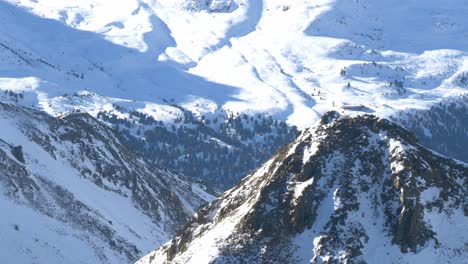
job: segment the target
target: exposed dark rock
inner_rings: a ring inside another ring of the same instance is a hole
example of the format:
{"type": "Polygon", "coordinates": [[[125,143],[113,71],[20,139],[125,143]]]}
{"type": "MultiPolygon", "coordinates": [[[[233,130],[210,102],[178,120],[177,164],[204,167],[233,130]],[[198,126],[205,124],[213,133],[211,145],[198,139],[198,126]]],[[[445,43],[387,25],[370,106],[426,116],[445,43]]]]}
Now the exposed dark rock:
{"type": "Polygon", "coordinates": [[[464,212],[468,172],[467,165],[440,156],[420,146],[414,134],[393,122],[370,115],[351,117],[341,117],[336,111],[325,114],[317,126],[303,132],[296,141],[276,152],[270,160],[208,206],[199,210],[195,216],[172,241],[143,259],[138,263],[160,263],[166,261],[173,263],[186,263],[199,258],[209,258],[212,263],[316,263],[364,263],[369,261],[369,248],[385,249],[393,262],[405,262],[408,253],[417,254],[422,249],[438,252],[442,250],[452,252],[446,255],[447,261],[457,262],[468,255],[468,250],[460,234],[455,243],[437,233],[440,228],[450,228],[467,233],[454,223],[459,221],[457,212],[464,212]],[[208,257],[198,245],[214,240],[218,253],[208,257]],[[435,226],[439,222],[432,222],[432,217],[445,217],[449,226],[435,226]],[[299,248],[306,248],[311,258],[301,254],[299,248]],[[225,235],[218,230],[233,229],[225,235]]]}
{"type": "Polygon", "coordinates": [[[25,163],[24,155],[23,152],[22,147],[23,146],[20,145],[12,147],[11,152],[12,154],[19,162],[24,163],[25,163]]]}

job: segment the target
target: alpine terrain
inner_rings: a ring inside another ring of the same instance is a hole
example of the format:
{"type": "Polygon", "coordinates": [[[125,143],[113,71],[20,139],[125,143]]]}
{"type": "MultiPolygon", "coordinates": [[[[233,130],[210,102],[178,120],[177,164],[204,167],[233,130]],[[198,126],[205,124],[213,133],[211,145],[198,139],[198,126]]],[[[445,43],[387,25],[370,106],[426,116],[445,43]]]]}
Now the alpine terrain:
{"type": "Polygon", "coordinates": [[[464,263],[468,257],[467,211],[468,109],[468,0],[119,0],[0,0],[0,263],[94,264],[99,263],[220,263],[383,262],[395,263],[434,262],[464,263]]]}
{"type": "Polygon", "coordinates": [[[86,113],[71,113],[57,118],[33,109],[0,102],[0,210],[2,214],[0,221],[0,262],[5,263],[132,263],[156,245],[164,243],[184,224],[198,207],[214,198],[207,188],[193,180],[159,169],[137,156],[122,144],[118,134],[86,113]]]}
{"type": "Polygon", "coordinates": [[[455,100],[468,91],[468,25],[467,20],[468,2],[464,0],[397,1],[393,0],[273,0],[269,1],[257,0],[67,0],[63,1],[1,0],[0,5],[0,89],[23,95],[17,103],[56,115],[79,109],[116,126],[127,135],[125,139],[140,154],[162,166],[202,180],[223,190],[233,186],[243,176],[265,161],[278,147],[293,140],[296,126],[300,129],[310,126],[329,110],[370,112],[385,118],[409,109],[427,110],[438,103],[455,100]],[[270,119],[286,123],[287,127],[271,125],[270,119]]]}
{"type": "Polygon", "coordinates": [[[294,142],[282,148],[268,161],[239,184],[208,205],[199,210],[174,239],[142,259],[137,264],[164,263],[380,263],[464,263],[468,255],[467,236],[468,205],[466,200],[468,185],[468,165],[442,156],[419,145],[414,135],[395,123],[372,115],[341,116],[336,112],[329,112],[312,128],[304,130],[294,142]]]}

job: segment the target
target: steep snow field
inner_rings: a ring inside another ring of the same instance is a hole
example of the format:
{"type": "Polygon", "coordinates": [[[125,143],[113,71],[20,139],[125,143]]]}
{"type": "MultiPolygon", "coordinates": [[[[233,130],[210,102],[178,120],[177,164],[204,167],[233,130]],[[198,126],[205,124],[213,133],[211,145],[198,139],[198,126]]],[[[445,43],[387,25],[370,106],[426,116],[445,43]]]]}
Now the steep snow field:
{"type": "Polygon", "coordinates": [[[37,106],[53,114],[78,108],[94,113],[112,108],[112,104],[118,104],[152,114],[157,120],[166,111],[153,110],[166,107],[167,102],[174,102],[200,114],[209,114],[220,108],[234,112],[269,113],[292,124],[304,127],[312,123],[327,110],[338,109],[343,105],[364,106],[361,110],[385,116],[407,108],[425,108],[441,99],[467,93],[467,84],[458,80],[468,71],[468,43],[467,2],[462,0],[406,1],[402,3],[391,0],[378,1],[372,0],[349,1],[345,0],[292,1],[222,0],[203,1],[199,0],[127,0],[123,1],[87,0],[50,1],[8,0],[0,3],[0,89],[25,91],[24,104],[37,106]],[[63,95],[86,90],[93,91],[92,95],[78,102],[69,100],[63,95]]]}

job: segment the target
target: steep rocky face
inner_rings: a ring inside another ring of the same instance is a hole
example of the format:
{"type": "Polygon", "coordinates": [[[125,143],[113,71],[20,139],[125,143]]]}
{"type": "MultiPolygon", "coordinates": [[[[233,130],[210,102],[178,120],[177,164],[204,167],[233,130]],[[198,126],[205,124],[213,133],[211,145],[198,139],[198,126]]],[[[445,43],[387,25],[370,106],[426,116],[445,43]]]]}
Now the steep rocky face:
{"type": "Polygon", "coordinates": [[[57,118],[36,110],[0,102],[0,207],[2,212],[0,246],[9,250],[0,252],[0,260],[12,263],[128,263],[136,260],[153,247],[165,241],[186,222],[198,207],[214,198],[208,188],[192,180],[154,167],[125,147],[115,132],[86,113],[73,113],[57,118]]]}
{"type": "Polygon", "coordinates": [[[370,115],[351,117],[341,117],[335,112],[330,112],[314,127],[304,131],[295,142],[282,148],[267,162],[235,187],[207,206],[200,209],[173,240],[140,260],[138,264],[157,263],[310,263],[374,263],[378,262],[395,263],[413,263],[417,261],[428,261],[460,263],[468,257],[468,248],[466,244],[468,212],[466,201],[468,166],[438,155],[420,146],[413,134],[393,122],[370,115]]]}

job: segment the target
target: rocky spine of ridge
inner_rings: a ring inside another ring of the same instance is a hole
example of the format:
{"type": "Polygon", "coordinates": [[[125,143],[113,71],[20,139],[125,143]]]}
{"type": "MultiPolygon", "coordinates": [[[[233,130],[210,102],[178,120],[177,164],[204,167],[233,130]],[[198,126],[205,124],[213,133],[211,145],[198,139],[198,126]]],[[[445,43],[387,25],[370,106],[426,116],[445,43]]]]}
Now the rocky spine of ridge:
{"type": "Polygon", "coordinates": [[[414,134],[390,121],[370,115],[351,117],[340,117],[337,112],[328,112],[316,126],[304,131],[295,142],[282,148],[267,162],[235,187],[207,206],[199,210],[192,219],[173,240],[140,260],[138,264],[155,263],[231,263],[310,263],[328,263],[343,262],[360,263],[381,261],[406,263],[414,261],[433,260],[459,262],[468,256],[466,242],[467,232],[460,223],[466,223],[468,214],[466,199],[468,169],[467,165],[438,155],[418,144],[414,134]]]}

